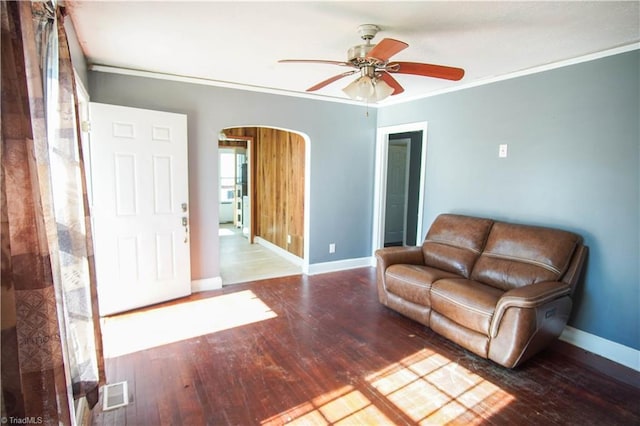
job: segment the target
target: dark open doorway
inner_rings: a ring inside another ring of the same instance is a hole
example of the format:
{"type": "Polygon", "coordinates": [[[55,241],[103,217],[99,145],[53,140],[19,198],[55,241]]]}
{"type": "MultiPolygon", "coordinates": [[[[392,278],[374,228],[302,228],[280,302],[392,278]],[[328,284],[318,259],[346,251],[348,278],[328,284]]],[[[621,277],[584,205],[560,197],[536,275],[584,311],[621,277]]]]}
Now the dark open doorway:
{"type": "Polygon", "coordinates": [[[418,239],[417,230],[420,190],[420,174],[422,166],[422,149],[423,131],[418,131],[389,134],[386,196],[384,246],[416,245],[418,239]]]}
{"type": "Polygon", "coordinates": [[[422,230],[425,195],[427,147],[427,122],[412,123],[378,128],[376,140],[376,156],[374,190],[374,200],[372,242],[372,255],[377,249],[391,245],[416,245],[420,243],[423,237],[422,230]],[[396,191],[403,195],[404,199],[396,200],[391,199],[391,204],[396,203],[395,209],[396,221],[395,225],[399,230],[393,235],[386,235],[387,215],[387,198],[393,198],[393,187],[391,196],[387,193],[390,180],[396,179],[395,183],[402,183],[396,191]],[[397,156],[396,160],[390,159],[391,154],[397,156]]]}

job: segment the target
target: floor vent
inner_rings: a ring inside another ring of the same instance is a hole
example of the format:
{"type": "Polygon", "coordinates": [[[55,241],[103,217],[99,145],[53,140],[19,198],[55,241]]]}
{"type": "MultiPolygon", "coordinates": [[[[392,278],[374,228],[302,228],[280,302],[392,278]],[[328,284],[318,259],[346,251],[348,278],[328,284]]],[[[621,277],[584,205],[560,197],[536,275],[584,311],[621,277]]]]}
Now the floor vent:
{"type": "Polygon", "coordinates": [[[111,410],[120,407],[125,406],[129,403],[128,394],[128,390],[127,381],[107,385],[103,387],[103,411],[111,410]]]}

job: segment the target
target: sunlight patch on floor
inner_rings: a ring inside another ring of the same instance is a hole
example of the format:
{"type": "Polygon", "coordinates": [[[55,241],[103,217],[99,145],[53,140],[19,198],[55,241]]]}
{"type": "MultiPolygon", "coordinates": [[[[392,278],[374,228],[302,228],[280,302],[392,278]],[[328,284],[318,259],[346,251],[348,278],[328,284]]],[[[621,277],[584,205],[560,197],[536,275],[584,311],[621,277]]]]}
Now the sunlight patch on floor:
{"type": "Polygon", "coordinates": [[[102,318],[102,329],[105,358],[110,358],[208,334],[277,317],[275,313],[250,290],[247,290],[138,312],[102,318]]]}
{"type": "Polygon", "coordinates": [[[513,396],[487,380],[443,356],[423,348],[414,354],[388,366],[364,378],[365,382],[360,388],[350,385],[319,396],[261,422],[264,426],[281,425],[362,425],[367,424],[385,425],[394,423],[383,411],[389,412],[389,406],[395,406],[395,412],[409,423],[429,425],[438,424],[482,424],[514,400],[513,396]],[[378,407],[367,395],[375,395],[374,401],[385,400],[391,403],[378,407]]]}
{"type": "Polygon", "coordinates": [[[513,396],[480,376],[436,353],[424,349],[366,378],[373,387],[411,419],[420,424],[443,424],[451,422],[481,423],[514,400],[513,396]]]}
{"type": "Polygon", "coordinates": [[[392,424],[391,420],[381,411],[361,392],[357,390],[352,386],[346,386],[340,389],[326,393],[309,401],[261,422],[261,424],[267,426],[284,424],[291,425],[379,425],[392,424]]]}

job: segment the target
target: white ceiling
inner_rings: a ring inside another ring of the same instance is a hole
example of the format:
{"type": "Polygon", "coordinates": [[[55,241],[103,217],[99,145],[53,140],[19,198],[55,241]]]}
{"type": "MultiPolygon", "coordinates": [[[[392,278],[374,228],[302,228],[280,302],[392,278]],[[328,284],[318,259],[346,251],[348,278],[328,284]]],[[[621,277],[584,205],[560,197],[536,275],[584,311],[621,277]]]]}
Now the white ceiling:
{"type": "MultiPolygon", "coordinates": [[[[388,37],[403,40],[410,47],[394,56],[394,60],[422,62],[460,67],[466,70],[465,78],[457,82],[407,75],[394,74],[406,92],[392,97],[382,103],[407,100],[461,85],[467,85],[546,65],[616,48],[637,44],[640,40],[640,1],[556,2],[539,2],[419,1],[404,2],[388,1],[259,2],[179,1],[82,1],[66,0],[67,5],[82,48],[90,64],[162,73],[299,93],[319,82],[349,69],[342,67],[323,64],[278,64],[279,59],[311,59],[346,60],[348,48],[362,42],[357,32],[358,25],[366,23],[376,24],[383,29],[372,42],[388,37]]],[[[346,77],[315,93],[320,96],[347,99],[342,90],[354,77],[346,77]]]]}

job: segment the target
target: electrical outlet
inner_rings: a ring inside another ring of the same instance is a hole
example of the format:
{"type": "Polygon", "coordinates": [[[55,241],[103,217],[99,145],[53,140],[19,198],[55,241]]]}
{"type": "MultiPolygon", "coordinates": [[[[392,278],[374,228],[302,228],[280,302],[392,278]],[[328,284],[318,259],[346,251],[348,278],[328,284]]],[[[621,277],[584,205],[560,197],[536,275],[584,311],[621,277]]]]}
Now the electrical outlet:
{"type": "Polygon", "coordinates": [[[291,244],[292,243],[292,239],[291,235],[287,235],[287,244],[291,244]]]}
{"type": "Polygon", "coordinates": [[[508,145],[506,144],[500,144],[499,147],[499,158],[506,158],[508,154],[508,145]]]}
{"type": "Polygon", "coordinates": [[[336,247],[335,243],[330,243],[329,246],[329,253],[335,253],[336,249],[336,247]]]}

